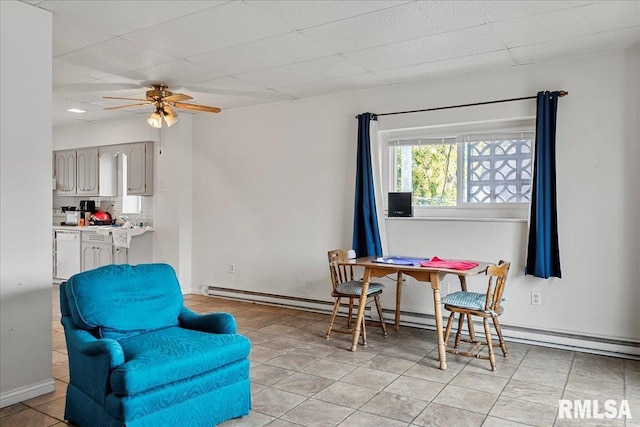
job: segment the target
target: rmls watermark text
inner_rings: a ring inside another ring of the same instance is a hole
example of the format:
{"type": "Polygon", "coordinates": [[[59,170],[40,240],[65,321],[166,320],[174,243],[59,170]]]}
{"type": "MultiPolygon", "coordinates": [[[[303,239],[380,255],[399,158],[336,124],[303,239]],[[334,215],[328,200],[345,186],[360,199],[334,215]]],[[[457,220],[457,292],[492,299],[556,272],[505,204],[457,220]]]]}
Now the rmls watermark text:
{"type": "Polygon", "coordinates": [[[574,400],[562,399],[558,401],[558,419],[631,419],[632,416],[629,404],[627,400],[618,400],[609,399],[604,401],[594,400],[574,400]]]}

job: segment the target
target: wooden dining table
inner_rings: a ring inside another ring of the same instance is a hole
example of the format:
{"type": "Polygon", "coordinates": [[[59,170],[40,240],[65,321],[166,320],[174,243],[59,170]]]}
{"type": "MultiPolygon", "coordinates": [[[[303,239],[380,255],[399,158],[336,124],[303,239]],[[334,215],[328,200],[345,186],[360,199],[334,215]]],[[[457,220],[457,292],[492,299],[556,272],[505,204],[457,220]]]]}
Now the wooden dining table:
{"type": "Polygon", "coordinates": [[[396,300],[395,329],[398,330],[399,324],[401,293],[403,274],[412,277],[418,281],[430,283],[433,293],[434,313],[438,346],[439,365],[440,369],[447,370],[446,355],[446,347],[444,341],[440,289],[443,277],[450,273],[459,277],[462,291],[466,291],[466,277],[483,274],[489,266],[494,264],[479,261],[476,267],[466,270],[458,270],[445,268],[423,267],[419,265],[409,265],[397,263],[375,262],[380,257],[372,256],[342,261],[339,263],[354,266],[363,267],[364,271],[362,280],[363,284],[362,292],[358,306],[357,318],[353,332],[351,351],[356,352],[361,329],[361,325],[364,314],[367,297],[367,291],[371,278],[382,277],[392,274],[397,274],[396,289],[396,300]]]}

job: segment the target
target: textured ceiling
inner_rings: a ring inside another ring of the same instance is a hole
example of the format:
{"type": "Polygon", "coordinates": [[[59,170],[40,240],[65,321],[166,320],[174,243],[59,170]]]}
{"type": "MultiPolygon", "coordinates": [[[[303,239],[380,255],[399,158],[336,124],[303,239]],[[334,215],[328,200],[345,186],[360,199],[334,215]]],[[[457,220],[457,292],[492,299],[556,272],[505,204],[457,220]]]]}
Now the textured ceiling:
{"type": "Polygon", "coordinates": [[[366,1],[240,0],[224,1],[97,1],[25,0],[25,3],[53,12],[53,125],[102,120],[136,114],[149,114],[151,107],[104,111],[104,107],[120,105],[120,101],[106,100],[102,96],[143,97],[147,85],[156,82],[167,83],[174,92],[183,92],[193,96],[193,103],[216,106],[226,109],[394,84],[452,74],[510,66],[640,47],[640,1],[366,1]],[[73,107],[87,110],[83,115],[65,111],[73,107]]]}

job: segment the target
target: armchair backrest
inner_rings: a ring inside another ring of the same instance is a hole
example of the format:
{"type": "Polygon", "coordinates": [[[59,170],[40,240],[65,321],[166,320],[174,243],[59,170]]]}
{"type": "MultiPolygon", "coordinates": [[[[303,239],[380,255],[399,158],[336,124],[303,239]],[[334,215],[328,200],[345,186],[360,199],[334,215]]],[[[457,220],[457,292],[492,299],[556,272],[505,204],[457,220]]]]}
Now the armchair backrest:
{"type": "Polygon", "coordinates": [[[61,285],[61,300],[61,308],[64,315],[67,309],[76,327],[90,331],[99,338],[112,338],[117,339],[135,335],[148,331],[178,325],[178,317],[183,306],[182,294],[174,269],[166,264],[143,264],[134,266],[126,265],[109,265],[74,275],[66,282],[61,285]]]}

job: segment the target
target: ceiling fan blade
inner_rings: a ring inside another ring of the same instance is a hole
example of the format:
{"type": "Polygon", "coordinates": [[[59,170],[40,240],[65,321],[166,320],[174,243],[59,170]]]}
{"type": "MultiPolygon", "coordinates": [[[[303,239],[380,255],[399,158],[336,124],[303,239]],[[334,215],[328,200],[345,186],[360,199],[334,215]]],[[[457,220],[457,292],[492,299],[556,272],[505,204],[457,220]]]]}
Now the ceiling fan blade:
{"type": "Polygon", "coordinates": [[[111,110],[128,108],[133,107],[142,106],[146,106],[151,104],[149,102],[145,102],[143,103],[131,104],[118,106],[112,107],[107,107],[103,109],[106,110],[111,110]]]}
{"type": "Polygon", "coordinates": [[[169,102],[174,102],[185,101],[193,99],[191,96],[184,94],[177,93],[163,98],[164,101],[169,102]]]}
{"type": "Polygon", "coordinates": [[[220,108],[216,107],[205,106],[193,104],[188,104],[177,102],[170,103],[174,106],[178,108],[208,112],[214,113],[218,113],[222,110],[220,108]]]}
{"type": "Polygon", "coordinates": [[[144,101],[149,101],[146,99],[137,98],[121,97],[105,96],[102,98],[106,99],[110,99],[125,100],[144,101]]]}

